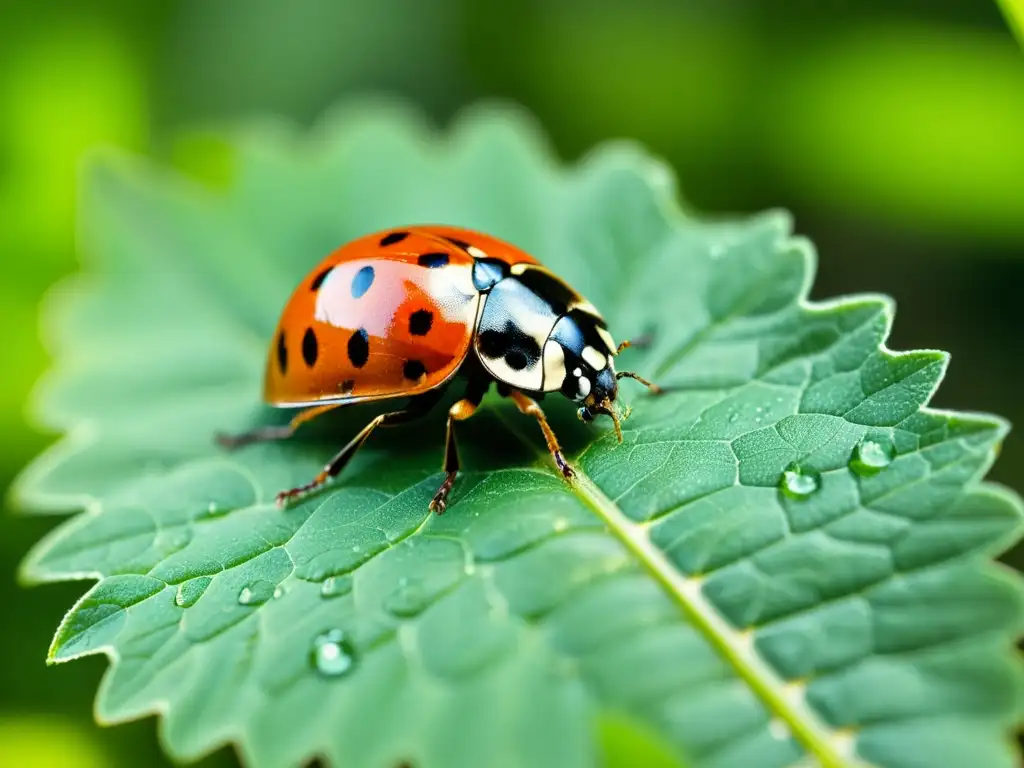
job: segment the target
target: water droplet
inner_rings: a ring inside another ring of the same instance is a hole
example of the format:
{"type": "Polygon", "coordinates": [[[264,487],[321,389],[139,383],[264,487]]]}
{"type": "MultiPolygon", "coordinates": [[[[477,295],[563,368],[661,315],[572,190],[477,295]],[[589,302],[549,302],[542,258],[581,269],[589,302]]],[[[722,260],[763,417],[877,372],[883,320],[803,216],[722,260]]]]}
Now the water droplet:
{"type": "Polygon", "coordinates": [[[804,469],[796,465],[792,465],[784,471],[780,483],[780,487],[783,493],[790,498],[800,500],[807,499],[820,488],[821,481],[819,473],[804,469]]]}
{"type": "Polygon", "coordinates": [[[211,517],[216,517],[224,515],[231,511],[229,507],[220,505],[215,501],[211,501],[207,508],[207,514],[211,517]]]}
{"type": "Polygon", "coordinates": [[[553,524],[553,529],[556,533],[560,533],[565,531],[569,528],[569,523],[567,519],[559,517],[555,520],[553,524]]]}
{"type": "Polygon", "coordinates": [[[351,548],[352,552],[356,553],[360,553],[362,550],[361,546],[357,544],[353,544],[351,548]]]}
{"type": "Polygon", "coordinates": [[[355,667],[356,657],[354,647],[344,632],[339,629],[332,629],[318,636],[314,641],[310,654],[310,660],[315,669],[324,676],[337,677],[350,673],[355,667]]]}
{"type": "Polygon", "coordinates": [[[735,412],[731,414],[730,415],[728,419],[729,423],[734,423],[738,420],[739,416],[739,414],[735,412]]]}
{"type": "Polygon", "coordinates": [[[276,589],[275,585],[267,581],[259,580],[245,586],[239,593],[238,598],[238,603],[244,605],[251,606],[264,604],[274,596],[276,589]]]}
{"type": "Polygon", "coordinates": [[[890,465],[895,457],[895,449],[892,443],[888,438],[881,437],[879,438],[865,438],[857,445],[849,464],[851,470],[860,476],[868,476],[876,474],[890,465]]]}
{"type": "Polygon", "coordinates": [[[184,548],[191,542],[191,532],[186,528],[176,528],[176,529],[160,531],[157,535],[154,541],[154,547],[165,556],[167,556],[184,548]]]}
{"type": "Polygon", "coordinates": [[[343,596],[351,592],[353,581],[351,575],[343,575],[339,576],[331,576],[322,581],[320,593],[323,598],[328,599],[343,596]]]}
{"type": "Polygon", "coordinates": [[[175,604],[179,607],[186,608],[195,604],[204,593],[211,582],[213,578],[206,576],[202,576],[189,580],[178,585],[177,591],[175,597],[175,604]]]}
{"type": "Polygon", "coordinates": [[[411,581],[404,577],[399,580],[399,586],[385,598],[382,605],[386,611],[399,618],[410,618],[422,612],[430,603],[431,596],[419,581],[411,581]]]}
{"type": "Polygon", "coordinates": [[[273,590],[273,599],[280,599],[284,595],[286,590],[283,586],[279,585],[273,590]]]}

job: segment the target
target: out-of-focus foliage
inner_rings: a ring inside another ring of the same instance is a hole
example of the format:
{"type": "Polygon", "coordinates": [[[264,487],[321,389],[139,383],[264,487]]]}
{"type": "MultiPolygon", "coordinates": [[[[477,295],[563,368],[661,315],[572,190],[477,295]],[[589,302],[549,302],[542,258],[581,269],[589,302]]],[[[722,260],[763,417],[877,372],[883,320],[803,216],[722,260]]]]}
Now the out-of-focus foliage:
{"type": "Polygon", "coordinates": [[[1010,26],[1014,31],[1021,43],[1024,44],[1024,0],[997,0],[1001,6],[1010,26]]]}
{"type": "MultiPolygon", "coordinates": [[[[305,0],[300,3],[206,3],[195,0],[57,0],[51,3],[6,4],[0,31],[0,333],[7,371],[0,385],[0,477],[9,478],[48,438],[24,425],[21,403],[46,360],[34,330],[35,306],[44,287],[73,266],[76,152],[98,140],[169,157],[207,180],[223,178],[222,156],[198,145],[175,149],[167,139],[171,128],[268,108],[308,121],[327,103],[348,94],[384,89],[408,96],[443,121],[459,106],[484,95],[513,98],[537,113],[566,157],[612,135],[632,135],[669,159],[684,180],[683,195],[713,212],[784,206],[795,210],[798,231],[810,234],[824,253],[817,282],[821,296],[863,289],[893,293],[901,307],[895,346],[950,348],[954,360],[937,404],[982,407],[1024,424],[1024,350],[1018,304],[1024,272],[1019,183],[1022,58],[996,2],[911,0],[823,3],[812,0],[680,0],[524,2],[509,6],[466,0],[392,0],[379,4],[305,0]]],[[[108,745],[110,766],[154,765],[160,758],[149,726],[91,730],[91,698],[102,665],[89,663],[48,671],[40,662],[54,620],[79,591],[72,584],[24,592],[13,585],[15,563],[46,522],[0,518],[0,599],[20,620],[18,631],[0,634],[0,650],[11,660],[0,672],[0,710],[66,712],[108,745]]],[[[1013,483],[1024,474],[1024,431],[1010,432],[993,476],[1013,483]]],[[[1021,9],[1019,0],[1002,1],[1008,19],[1021,9]]]]}
{"type": "Polygon", "coordinates": [[[21,412],[25,394],[43,360],[35,328],[39,293],[68,267],[73,247],[78,166],[83,152],[99,143],[112,143],[129,148],[141,148],[147,131],[147,116],[139,66],[113,31],[99,27],[62,26],[9,42],[0,71],[0,211],[0,252],[4,256],[5,278],[0,284],[0,302],[5,348],[16,364],[8,365],[0,383],[0,429],[18,432],[23,422],[21,412]]]}
{"type": "Polygon", "coordinates": [[[78,719],[72,720],[58,717],[22,714],[0,717],[0,766],[30,766],[34,768],[106,768],[109,764],[109,757],[94,735],[94,728],[78,719]]]}

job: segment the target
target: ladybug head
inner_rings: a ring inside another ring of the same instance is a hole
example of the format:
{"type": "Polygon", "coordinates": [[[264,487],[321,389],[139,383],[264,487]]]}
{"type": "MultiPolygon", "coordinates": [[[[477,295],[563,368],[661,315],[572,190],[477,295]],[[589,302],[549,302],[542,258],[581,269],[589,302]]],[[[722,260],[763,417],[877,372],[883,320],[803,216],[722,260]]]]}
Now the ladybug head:
{"type": "Polygon", "coordinates": [[[609,416],[613,421],[616,433],[619,441],[623,439],[620,422],[620,417],[615,404],[618,393],[617,379],[611,359],[609,358],[606,366],[598,371],[589,370],[590,376],[585,379],[581,377],[580,382],[587,393],[577,398],[583,404],[577,411],[578,417],[585,422],[591,422],[599,415],[603,414],[609,416]]]}
{"type": "Polygon", "coordinates": [[[581,309],[575,309],[559,318],[545,347],[545,370],[559,371],[562,376],[561,393],[581,405],[576,414],[585,422],[592,422],[599,414],[607,415],[613,420],[617,436],[622,440],[621,417],[616,406],[618,391],[618,380],[613,361],[617,349],[601,320],[581,309]]]}

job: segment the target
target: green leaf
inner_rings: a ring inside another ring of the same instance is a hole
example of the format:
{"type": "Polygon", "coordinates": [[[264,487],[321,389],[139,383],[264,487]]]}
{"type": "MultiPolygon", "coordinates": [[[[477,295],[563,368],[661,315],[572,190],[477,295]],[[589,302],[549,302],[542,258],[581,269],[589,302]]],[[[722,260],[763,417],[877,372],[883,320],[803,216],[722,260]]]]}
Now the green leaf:
{"type": "Polygon", "coordinates": [[[666,753],[695,766],[877,765],[897,768],[1016,764],[1008,736],[1019,719],[1023,670],[1011,651],[1023,621],[1021,580],[991,559],[1021,535],[1021,499],[982,481],[1008,428],[996,417],[933,411],[926,406],[947,365],[941,352],[893,353],[884,348],[894,309],[876,295],[809,303],[813,253],[779,213],[709,223],[680,213],[669,171],[633,144],[609,144],[568,169],[558,164],[529,120],[511,110],[475,109],[439,137],[402,109],[379,106],[342,109],[306,137],[278,124],[256,124],[224,139],[232,155],[214,189],[119,154],[98,159],[87,179],[83,207],[84,274],[55,292],[45,315],[58,366],[40,387],[36,413],[68,436],[24,472],[17,494],[31,508],[54,513],[85,507],[37,546],[23,565],[27,581],[98,580],[62,622],[49,654],[53,662],[104,652],[112,662],[98,695],[97,717],[110,724],[158,712],[168,753],[189,760],[231,741],[252,766],[291,766],[317,754],[345,766],[589,766],[622,763],[623,740],[635,734],[637,758],[661,765],[666,753]],[[426,511],[441,475],[443,408],[422,426],[378,432],[332,488],[284,512],[272,504],[276,491],[306,481],[342,442],[381,408],[359,406],[326,416],[293,441],[224,454],[211,435],[285,418],[258,403],[263,362],[280,307],[297,282],[329,249],[365,231],[428,220],[484,229],[529,249],[604,310],[618,339],[653,332],[651,347],[624,351],[620,364],[675,388],[661,399],[631,388],[623,445],[602,424],[583,425],[561,397],[544,403],[580,479],[572,488],[555,473],[536,425],[493,394],[459,432],[465,467],[445,515],[426,511]]]}
{"type": "Polygon", "coordinates": [[[1000,6],[1010,28],[1019,42],[1024,45],[1024,4],[1019,0],[997,0],[997,4],[1000,6]]]}
{"type": "Polygon", "coordinates": [[[101,768],[112,765],[110,758],[101,748],[95,734],[83,733],[82,727],[61,717],[20,714],[0,716],[0,765],[61,766],[65,768],[101,768]]]}

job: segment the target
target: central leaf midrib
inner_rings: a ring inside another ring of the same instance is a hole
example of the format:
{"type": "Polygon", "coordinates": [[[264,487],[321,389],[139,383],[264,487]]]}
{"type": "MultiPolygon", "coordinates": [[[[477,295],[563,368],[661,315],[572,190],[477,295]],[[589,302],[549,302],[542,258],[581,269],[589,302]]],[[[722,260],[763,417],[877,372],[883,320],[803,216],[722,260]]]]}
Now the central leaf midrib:
{"type": "MultiPolygon", "coordinates": [[[[701,594],[699,579],[685,576],[676,569],[666,555],[653,544],[644,525],[634,522],[597,485],[579,466],[570,461],[577,476],[567,487],[605,523],[611,533],[627,548],[679,606],[693,626],[716,648],[772,713],[786,724],[794,736],[810,754],[814,755],[824,768],[845,768],[851,765],[836,742],[838,734],[805,703],[802,697],[795,701],[786,695],[784,682],[754,650],[753,642],[744,644],[737,641],[739,635],[701,594]]],[[[513,425],[499,407],[492,411],[509,432],[546,460],[549,454],[513,425]]]]}

